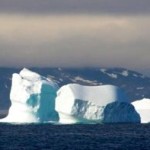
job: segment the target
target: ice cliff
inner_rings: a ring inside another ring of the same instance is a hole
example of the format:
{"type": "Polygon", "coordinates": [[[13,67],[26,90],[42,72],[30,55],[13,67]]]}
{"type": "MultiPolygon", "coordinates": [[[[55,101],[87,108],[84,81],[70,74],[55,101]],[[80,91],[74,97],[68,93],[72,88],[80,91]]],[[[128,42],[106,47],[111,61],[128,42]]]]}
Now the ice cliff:
{"type": "Polygon", "coordinates": [[[23,69],[19,74],[14,73],[12,79],[12,85],[10,94],[11,106],[9,110],[8,116],[0,121],[3,122],[13,122],[22,123],[43,122],[49,122],[58,121],[58,115],[56,111],[55,110],[55,102],[56,92],[58,88],[57,84],[52,81],[51,80],[41,76],[39,74],[32,72],[31,71],[27,69],[23,69]]]}
{"type": "Polygon", "coordinates": [[[102,123],[131,122],[140,122],[140,118],[139,116],[132,105],[128,103],[128,99],[124,92],[122,90],[115,86],[110,85],[96,86],[84,86],[76,84],[69,84],[60,88],[58,92],[57,91],[56,104],[56,110],[59,114],[59,118],[60,118],[59,122],[62,123],[66,124],[71,123],[99,123],[104,122],[102,123]]]}

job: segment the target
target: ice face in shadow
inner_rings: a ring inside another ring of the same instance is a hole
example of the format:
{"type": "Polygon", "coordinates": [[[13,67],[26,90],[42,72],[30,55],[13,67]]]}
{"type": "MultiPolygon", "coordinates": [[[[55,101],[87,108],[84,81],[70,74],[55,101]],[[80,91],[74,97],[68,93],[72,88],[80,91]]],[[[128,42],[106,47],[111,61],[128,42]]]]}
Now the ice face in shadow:
{"type": "Polygon", "coordinates": [[[55,110],[55,104],[56,92],[58,88],[57,84],[52,81],[51,80],[41,76],[39,74],[32,72],[31,71],[27,69],[23,69],[20,73],[21,74],[13,74],[12,81],[11,94],[10,92],[11,105],[8,116],[0,121],[3,122],[9,122],[26,123],[39,122],[58,121],[58,115],[56,111],[55,110]]]}
{"type": "Polygon", "coordinates": [[[141,119],[141,123],[150,123],[150,99],[149,99],[143,98],[145,99],[139,100],[132,102],[132,104],[135,108],[135,109],[139,114],[141,119]]]}
{"type": "Polygon", "coordinates": [[[106,106],[103,113],[103,122],[106,123],[140,123],[141,119],[140,121],[140,117],[139,115],[136,111],[133,105],[130,104],[125,102],[115,102],[111,103],[107,105],[106,106]]]}
{"type": "Polygon", "coordinates": [[[117,122],[140,122],[140,120],[139,116],[134,109],[134,108],[131,104],[127,103],[128,99],[124,92],[120,89],[115,86],[110,85],[96,86],[85,86],[74,84],[68,84],[59,89],[57,93],[56,104],[56,110],[59,114],[59,118],[60,118],[59,122],[63,124],[76,123],[95,123],[107,122],[105,123],[112,122],[110,123],[117,122]]]}

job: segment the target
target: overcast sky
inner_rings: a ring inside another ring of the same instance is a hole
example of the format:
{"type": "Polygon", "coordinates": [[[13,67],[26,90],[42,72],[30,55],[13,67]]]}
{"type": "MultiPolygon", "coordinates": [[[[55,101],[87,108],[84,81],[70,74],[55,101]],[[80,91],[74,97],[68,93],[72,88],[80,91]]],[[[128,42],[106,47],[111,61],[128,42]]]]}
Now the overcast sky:
{"type": "Polygon", "coordinates": [[[150,0],[52,0],[0,0],[0,66],[15,67],[28,67],[33,66],[56,67],[122,67],[138,71],[150,76],[150,6],[150,0]]]}
{"type": "Polygon", "coordinates": [[[140,13],[138,14],[149,13],[150,11],[150,1],[148,0],[0,0],[0,11],[7,12],[29,13],[55,13],[69,12],[82,13],[108,13],[133,13],[135,14],[140,13]]]}

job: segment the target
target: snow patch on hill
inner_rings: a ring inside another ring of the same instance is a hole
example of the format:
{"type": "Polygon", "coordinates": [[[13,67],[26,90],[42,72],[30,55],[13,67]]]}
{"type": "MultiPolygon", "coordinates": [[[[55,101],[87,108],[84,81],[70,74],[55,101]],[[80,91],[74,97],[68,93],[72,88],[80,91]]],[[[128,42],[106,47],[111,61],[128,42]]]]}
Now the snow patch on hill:
{"type": "Polygon", "coordinates": [[[88,84],[93,85],[93,86],[98,84],[96,80],[92,81],[94,80],[88,80],[78,76],[76,77],[73,79],[72,78],[72,82],[80,82],[84,84],[88,84]]]}

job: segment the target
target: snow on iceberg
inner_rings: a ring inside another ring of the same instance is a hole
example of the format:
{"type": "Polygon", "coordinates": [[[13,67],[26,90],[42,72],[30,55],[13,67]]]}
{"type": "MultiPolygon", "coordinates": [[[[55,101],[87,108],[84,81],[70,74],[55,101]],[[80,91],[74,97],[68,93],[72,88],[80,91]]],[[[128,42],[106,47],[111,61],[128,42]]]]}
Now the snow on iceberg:
{"type": "Polygon", "coordinates": [[[31,71],[27,69],[23,69],[20,73],[21,74],[13,74],[12,81],[12,85],[10,95],[11,102],[11,106],[9,110],[8,116],[0,121],[3,122],[11,122],[24,123],[41,122],[54,121],[58,121],[58,115],[56,111],[55,110],[55,104],[56,92],[58,89],[58,85],[51,80],[41,76],[38,74],[31,71]]]}
{"type": "Polygon", "coordinates": [[[106,123],[121,122],[140,122],[140,118],[139,116],[132,105],[128,103],[128,99],[124,92],[122,90],[115,86],[110,85],[96,86],[84,86],[76,84],[69,84],[60,88],[57,93],[56,102],[56,110],[59,114],[59,122],[63,124],[76,123],[91,123],[95,122],[99,123],[102,122],[106,123]]]}
{"type": "Polygon", "coordinates": [[[141,119],[141,123],[150,123],[150,99],[149,99],[143,98],[145,99],[139,100],[132,102],[132,104],[135,108],[135,109],[139,114],[141,119]]]}

